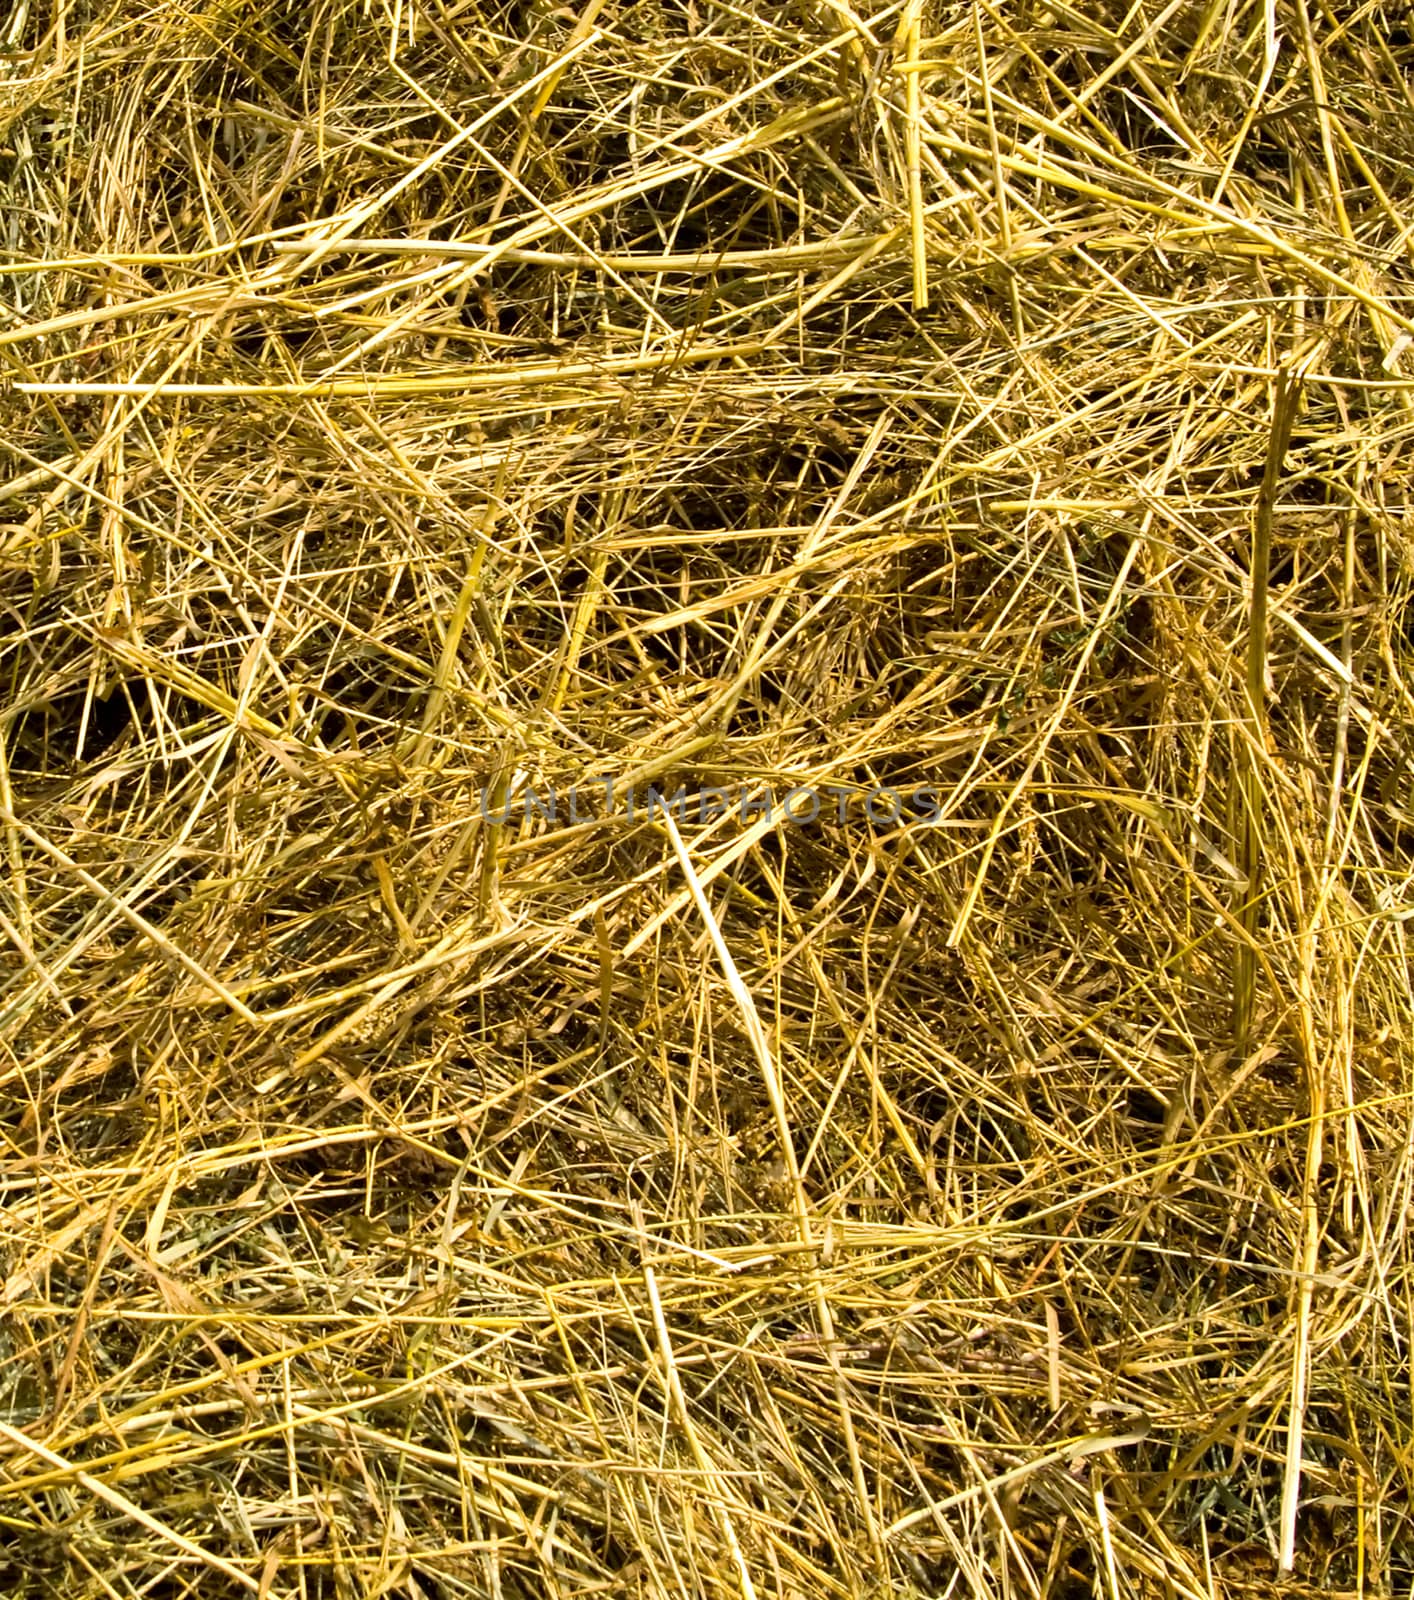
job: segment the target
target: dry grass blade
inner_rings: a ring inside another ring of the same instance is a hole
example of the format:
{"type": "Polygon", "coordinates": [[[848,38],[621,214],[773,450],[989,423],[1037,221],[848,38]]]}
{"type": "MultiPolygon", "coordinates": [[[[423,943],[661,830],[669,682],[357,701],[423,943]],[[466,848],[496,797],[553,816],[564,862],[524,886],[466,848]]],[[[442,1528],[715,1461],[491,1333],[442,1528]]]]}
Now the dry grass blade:
{"type": "Polygon", "coordinates": [[[1234,1039],[1239,1054],[1246,1050],[1255,995],[1257,934],[1263,889],[1263,796],[1267,727],[1268,622],[1271,572],[1272,524],[1281,478],[1300,401],[1300,385],[1284,367],[1279,373],[1274,391],[1272,424],[1254,522],[1250,579],[1250,612],[1246,664],[1245,749],[1235,763],[1236,864],[1241,883],[1238,919],[1247,940],[1237,946],[1234,982],[1234,1039]]]}

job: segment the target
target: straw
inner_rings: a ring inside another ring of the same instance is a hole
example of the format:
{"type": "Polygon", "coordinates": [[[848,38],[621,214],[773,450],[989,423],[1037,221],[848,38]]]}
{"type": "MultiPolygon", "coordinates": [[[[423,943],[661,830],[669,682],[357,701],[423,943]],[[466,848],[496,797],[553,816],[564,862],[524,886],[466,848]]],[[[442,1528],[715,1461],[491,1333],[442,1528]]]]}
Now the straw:
{"type": "Polygon", "coordinates": [[[1414,691],[1409,528],[1414,331],[1414,47],[1402,8],[1259,0],[1224,5],[685,0],[16,1],[0,30],[0,1305],[0,1591],[9,1596],[654,1600],[1402,1596],[1414,1578],[1409,1387],[1414,691]]]}

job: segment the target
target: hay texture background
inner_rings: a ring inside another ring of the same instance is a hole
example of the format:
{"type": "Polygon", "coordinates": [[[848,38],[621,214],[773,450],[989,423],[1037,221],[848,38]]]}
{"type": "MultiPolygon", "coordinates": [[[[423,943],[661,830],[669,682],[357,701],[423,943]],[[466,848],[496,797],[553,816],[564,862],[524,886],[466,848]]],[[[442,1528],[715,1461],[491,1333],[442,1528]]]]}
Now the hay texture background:
{"type": "Polygon", "coordinates": [[[770,1597],[1403,1595],[1411,1584],[1410,961],[1414,58],[1405,8],[1298,0],[851,4],[847,1],[14,0],[0,30],[0,1298],[0,1574],[10,1596],[770,1597]],[[814,821],[780,814],[789,789],[827,797],[814,821]]]}

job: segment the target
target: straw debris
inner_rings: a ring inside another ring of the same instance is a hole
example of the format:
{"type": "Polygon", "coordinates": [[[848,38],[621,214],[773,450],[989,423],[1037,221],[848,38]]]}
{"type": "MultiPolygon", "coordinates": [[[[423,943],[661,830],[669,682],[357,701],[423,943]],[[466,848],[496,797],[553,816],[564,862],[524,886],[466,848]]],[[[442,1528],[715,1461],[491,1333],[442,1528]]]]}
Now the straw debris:
{"type": "Polygon", "coordinates": [[[1400,8],[1300,0],[1181,5],[544,0],[13,0],[0,42],[0,1028],[0,1575],[10,1596],[773,1597],[1398,1595],[1411,1584],[1411,802],[1414,46],[1400,8]]]}

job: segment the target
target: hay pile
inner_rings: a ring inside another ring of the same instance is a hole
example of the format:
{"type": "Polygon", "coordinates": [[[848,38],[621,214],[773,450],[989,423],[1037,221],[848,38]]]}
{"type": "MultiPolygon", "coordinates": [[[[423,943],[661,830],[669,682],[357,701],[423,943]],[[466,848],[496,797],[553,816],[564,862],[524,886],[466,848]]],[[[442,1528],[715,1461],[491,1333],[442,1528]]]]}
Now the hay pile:
{"type": "Polygon", "coordinates": [[[14,0],[0,36],[0,356],[0,1095],[0,1570],[7,1595],[542,1597],[1181,1596],[1407,1592],[1411,1580],[1410,957],[1414,358],[1414,50],[1401,8],[1289,0],[1124,5],[547,0],[14,0]]]}

